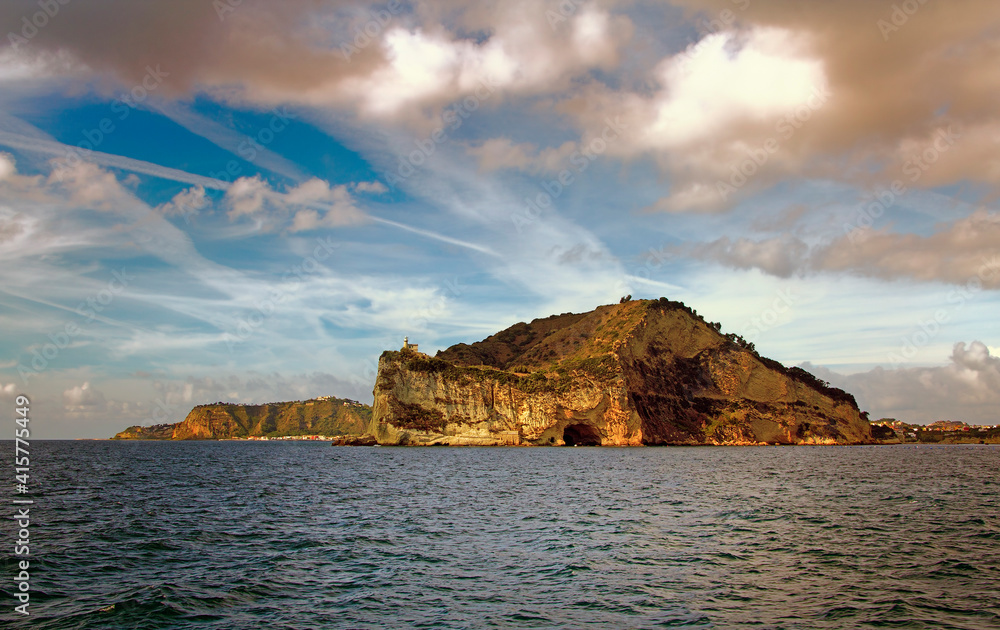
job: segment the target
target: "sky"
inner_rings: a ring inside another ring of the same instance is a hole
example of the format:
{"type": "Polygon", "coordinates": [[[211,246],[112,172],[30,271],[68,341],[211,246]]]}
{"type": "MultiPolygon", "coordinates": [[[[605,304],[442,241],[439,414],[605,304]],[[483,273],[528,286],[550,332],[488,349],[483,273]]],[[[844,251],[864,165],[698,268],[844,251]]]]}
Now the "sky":
{"type": "Polygon", "coordinates": [[[30,396],[34,438],[105,438],[130,425],[181,421],[194,404],[222,401],[257,403],[333,395],[371,402],[378,356],[408,338],[426,353],[483,338],[516,322],[615,303],[623,296],[679,299],[785,365],[801,365],[853,394],[873,418],[996,424],[1000,407],[1000,6],[994,0],[809,2],[782,0],[348,2],[313,0],[205,0],[72,2],[5,0],[0,15],[0,402],[30,396]]]}

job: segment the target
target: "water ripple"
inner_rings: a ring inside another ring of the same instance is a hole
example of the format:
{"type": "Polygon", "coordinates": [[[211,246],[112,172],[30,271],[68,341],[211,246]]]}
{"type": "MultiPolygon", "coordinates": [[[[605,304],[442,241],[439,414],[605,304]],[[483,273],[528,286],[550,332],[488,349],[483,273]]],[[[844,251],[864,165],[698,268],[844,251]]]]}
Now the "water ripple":
{"type": "MultiPolygon", "coordinates": [[[[477,449],[335,448],[323,444],[48,442],[39,444],[33,528],[33,628],[100,628],[782,628],[1000,628],[1000,499],[996,492],[1000,449],[989,446],[937,448],[817,448],[477,449]]],[[[1,584],[0,597],[12,600],[10,583],[1,584]]]]}

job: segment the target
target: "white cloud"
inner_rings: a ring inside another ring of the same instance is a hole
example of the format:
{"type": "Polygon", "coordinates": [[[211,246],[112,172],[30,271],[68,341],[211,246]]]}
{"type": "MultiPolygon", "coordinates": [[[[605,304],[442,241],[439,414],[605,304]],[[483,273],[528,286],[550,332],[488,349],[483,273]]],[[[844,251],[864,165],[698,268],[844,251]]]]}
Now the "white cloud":
{"type": "Polygon", "coordinates": [[[904,421],[925,424],[938,420],[957,420],[975,424],[997,424],[1000,419],[1000,357],[992,355],[988,347],[979,340],[968,344],[961,342],[955,344],[948,365],[937,367],[922,367],[891,369],[879,367],[867,372],[845,376],[811,365],[807,367],[819,376],[855,394],[861,407],[870,411],[874,420],[880,417],[893,417],[904,421]]]}
{"type": "Polygon", "coordinates": [[[980,209],[952,223],[939,225],[936,232],[927,236],[854,227],[854,231],[833,241],[810,247],[798,237],[788,236],[757,240],[742,237],[734,240],[724,237],[708,243],[691,243],[673,248],[676,252],[739,269],[756,268],[777,276],[786,277],[794,273],[825,272],[848,272],[861,276],[885,279],[910,279],[926,282],[947,282],[965,287],[972,292],[1000,287],[1000,214],[980,209]]]}
{"type": "Polygon", "coordinates": [[[21,241],[23,245],[26,238],[31,231],[30,227],[32,222],[30,218],[26,216],[22,213],[18,213],[9,208],[0,206],[0,244],[3,244],[5,248],[12,247],[15,241],[21,241]]]}
{"type": "Polygon", "coordinates": [[[694,181],[690,182],[681,182],[676,190],[671,190],[670,196],[662,198],[646,210],[657,210],[671,212],[680,212],[692,210],[711,210],[719,208],[723,201],[715,184],[701,181],[694,181]]]}
{"type": "Polygon", "coordinates": [[[156,207],[156,210],[160,212],[165,216],[170,217],[175,216],[188,217],[196,215],[210,203],[207,197],[204,187],[196,186],[191,188],[184,190],[177,194],[168,202],[156,207]]]}
{"type": "Polygon", "coordinates": [[[652,102],[654,115],[638,138],[648,147],[654,149],[678,147],[718,137],[721,130],[744,119],[772,124],[779,117],[805,102],[817,88],[824,89],[826,82],[822,61],[807,56],[800,37],[791,31],[773,28],[756,28],[744,33],[729,31],[711,34],[692,48],[663,62],[658,72],[664,88],[652,102]]]}
{"type": "Polygon", "coordinates": [[[353,187],[356,192],[366,193],[381,194],[388,192],[388,188],[383,184],[376,180],[377,181],[363,182],[357,182],[353,187]]]}
{"type": "Polygon", "coordinates": [[[628,159],[650,155],[671,177],[671,196],[652,204],[649,209],[671,211],[715,211],[731,206],[730,192],[742,196],[774,181],[775,176],[804,170],[803,154],[809,135],[803,128],[820,129],[822,117],[833,112],[825,61],[813,51],[809,34],[783,28],[752,26],[744,30],[725,30],[708,35],[685,51],[661,60],[646,78],[651,90],[637,90],[592,83],[585,86],[562,107],[585,130],[581,144],[586,146],[589,135],[604,128],[610,120],[621,121],[622,138],[607,142],[607,154],[628,159]],[[745,188],[746,178],[725,195],[720,195],[717,183],[730,181],[732,170],[753,154],[760,156],[745,188]]]}
{"type": "Polygon", "coordinates": [[[793,237],[784,236],[760,241],[755,241],[745,238],[738,238],[734,240],[724,237],[710,243],[674,247],[673,251],[686,254],[692,257],[717,262],[738,269],[749,269],[756,268],[779,277],[789,277],[795,272],[803,270],[804,262],[809,250],[808,246],[800,240],[793,237]]]}
{"type": "MultiPolygon", "coordinates": [[[[360,223],[366,219],[365,213],[358,208],[347,184],[333,186],[317,178],[312,178],[284,193],[275,191],[259,177],[237,179],[227,192],[225,201],[229,209],[228,216],[232,221],[247,216],[261,219],[265,228],[286,228],[293,233],[327,227],[336,227],[360,223]]],[[[368,188],[375,189],[369,183],[368,188]]]]}
{"type": "Polygon", "coordinates": [[[412,102],[417,102],[451,91],[456,80],[460,81],[464,58],[476,58],[476,47],[470,42],[454,42],[418,31],[413,33],[397,27],[384,36],[387,65],[360,81],[356,87],[368,113],[377,116],[393,115],[412,102]]]}
{"type": "Polygon", "coordinates": [[[99,391],[91,387],[90,382],[85,382],[81,385],[78,385],[64,391],[63,396],[64,408],[69,412],[99,412],[106,409],[107,402],[103,394],[99,391]]]}
{"type": "Polygon", "coordinates": [[[618,61],[618,50],[631,33],[631,25],[627,18],[610,14],[594,7],[584,7],[570,18],[570,28],[554,31],[540,13],[538,20],[524,20],[524,11],[538,11],[533,3],[512,3],[500,6],[491,19],[491,36],[482,42],[457,38],[435,26],[413,29],[398,27],[389,29],[381,38],[385,61],[368,74],[345,78],[328,97],[339,98],[338,93],[352,94],[361,114],[379,118],[408,116],[407,109],[430,105],[442,105],[478,91],[480,100],[486,98],[484,89],[516,93],[550,92],[557,86],[566,85],[571,76],[594,67],[612,68],[618,61]]]}
{"type": "MultiPolygon", "coordinates": [[[[38,81],[62,74],[73,72],[83,74],[90,70],[85,66],[74,59],[72,54],[64,50],[44,55],[32,55],[23,50],[17,51],[13,45],[0,49],[0,83],[17,84],[23,84],[27,82],[38,81]]],[[[9,31],[5,37],[9,36],[14,31],[9,31]]]]}
{"type": "Polygon", "coordinates": [[[238,179],[230,186],[225,195],[225,200],[229,208],[228,215],[230,219],[235,219],[241,216],[247,215],[251,216],[257,213],[264,207],[265,196],[270,190],[270,186],[258,176],[252,177],[242,177],[238,179]]]}
{"type": "Polygon", "coordinates": [[[131,197],[130,193],[124,189],[114,174],[88,162],[78,162],[69,167],[55,169],[49,177],[49,184],[69,192],[69,202],[84,207],[112,211],[117,210],[124,199],[131,197]]]}
{"type": "MultiPolygon", "coordinates": [[[[230,185],[223,181],[136,159],[95,151],[87,151],[86,161],[93,164],[151,175],[155,177],[202,186],[208,188],[226,190],[230,185]]],[[[83,160],[82,153],[75,147],[43,138],[0,130],[0,145],[35,153],[60,156],[53,164],[60,170],[74,166],[83,160]]]]}
{"type": "Polygon", "coordinates": [[[3,180],[16,173],[16,164],[13,156],[8,153],[0,152],[0,180],[3,180]]]}

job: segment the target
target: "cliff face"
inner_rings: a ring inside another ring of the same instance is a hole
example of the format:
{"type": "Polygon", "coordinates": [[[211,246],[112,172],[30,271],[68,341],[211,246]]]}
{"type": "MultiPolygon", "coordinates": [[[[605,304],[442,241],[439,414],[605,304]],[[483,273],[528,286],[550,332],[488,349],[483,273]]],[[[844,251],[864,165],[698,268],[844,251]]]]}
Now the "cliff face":
{"type": "Polygon", "coordinates": [[[370,423],[371,408],[358,402],[334,398],[256,405],[216,404],[196,406],[181,423],[169,425],[159,425],[155,427],[131,427],[116,435],[114,439],[224,439],[257,436],[286,436],[318,434],[331,436],[342,435],[360,435],[370,423]]]}
{"type": "Polygon", "coordinates": [[[603,306],[590,313],[561,315],[514,326],[477,344],[453,346],[433,358],[409,351],[385,352],[380,359],[373,412],[368,431],[384,444],[572,444],[583,445],[808,443],[813,444],[860,443],[871,441],[870,427],[850,394],[832,388],[805,372],[761,357],[735,336],[724,336],[682,304],[662,299],[603,306]]]}
{"type": "Polygon", "coordinates": [[[178,424],[161,424],[146,427],[140,426],[133,426],[115,435],[112,439],[125,440],[163,440],[172,439],[173,433],[178,424]]]}

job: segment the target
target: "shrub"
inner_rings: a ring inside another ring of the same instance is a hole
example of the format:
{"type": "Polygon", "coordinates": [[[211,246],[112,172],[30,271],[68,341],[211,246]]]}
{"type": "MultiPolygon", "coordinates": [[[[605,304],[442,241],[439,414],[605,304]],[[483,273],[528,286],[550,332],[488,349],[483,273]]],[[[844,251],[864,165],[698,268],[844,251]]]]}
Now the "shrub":
{"type": "Polygon", "coordinates": [[[442,412],[435,409],[427,409],[418,404],[404,403],[394,401],[392,408],[393,422],[397,427],[423,431],[442,431],[447,423],[442,412]]]}

